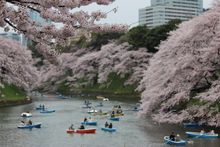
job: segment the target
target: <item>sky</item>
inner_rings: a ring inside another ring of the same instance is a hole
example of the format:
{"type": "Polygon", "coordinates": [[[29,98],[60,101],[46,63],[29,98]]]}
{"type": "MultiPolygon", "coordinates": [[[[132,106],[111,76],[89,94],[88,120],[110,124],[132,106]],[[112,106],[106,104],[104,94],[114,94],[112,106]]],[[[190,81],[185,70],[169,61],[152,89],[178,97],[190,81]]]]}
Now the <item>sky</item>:
{"type": "MultiPolygon", "coordinates": [[[[138,19],[138,10],[139,8],[143,8],[149,6],[150,6],[150,1],[152,0],[114,0],[116,1],[107,6],[98,6],[95,4],[89,5],[82,9],[89,12],[93,11],[100,10],[104,12],[107,12],[116,7],[118,7],[118,9],[117,13],[112,13],[114,12],[109,13],[107,18],[101,22],[105,23],[119,23],[131,25],[131,24],[136,25],[137,25],[138,19]]],[[[209,8],[212,6],[212,2],[215,0],[203,0],[204,4],[204,8],[209,8]]]]}
{"type": "MultiPolygon", "coordinates": [[[[118,7],[118,11],[116,13],[112,12],[108,13],[108,14],[107,18],[102,20],[100,23],[119,24],[127,24],[131,26],[132,27],[138,25],[138,9],[150,6],[150,1],[152,0],[114,0],[116,1],[107,6],[101,6],[96,4],[92,4],[75,10],[73,11],[82,10],[89,12],[95,11],[99,10],[103,12],[108,12],[113,9],[113,8],[118,7]]],[[[203,0],[204,4],[204,8],[209,8],[211,7],[214,0],[203,0]]],[[[0,32],[4,31],[2,30],[4,29],[0,28],[0,32]]]]}

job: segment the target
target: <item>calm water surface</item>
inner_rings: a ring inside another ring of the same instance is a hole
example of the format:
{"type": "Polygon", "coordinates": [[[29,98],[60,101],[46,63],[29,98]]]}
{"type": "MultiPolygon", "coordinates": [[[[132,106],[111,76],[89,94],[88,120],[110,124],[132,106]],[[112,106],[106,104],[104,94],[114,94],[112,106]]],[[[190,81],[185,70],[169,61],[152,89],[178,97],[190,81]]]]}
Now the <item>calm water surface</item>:
{"type": "MultiPolygon", "coordinates": [[[[173,131],[181,135],[182,138],[186,138],[185,131],[200,131],[193,129],[186,129],[180,126],[170,125],[161,125],[155,124],[149,119],[138,118],[136,112],[129,111],[125,111],[125,116],[118,122],[113,122],[113,126],[117,128],[117,132],[113,133],[102,132],[101,129],[107,119],[106,117],[92,117],[98,121],[97,131],[96,134],[83,134],[85,135],[75,134],[71,135],[66,133],[66,129],[73,123],[75,127],[79,127],[80,122],[87,116],[87,109],[80,108],[85,100],[78,98],[74,98],[61,100],[57,98],[49,97],[51,98],[41,98],[31,104],[5,108],[0,108],[0,147],[71,147],[141,147],[169,147],[163,143],[163,137],[173,131]],[[32,122],[42,122],[42,128],[38,129],[27,130],[17,129],[17,126],[21,119],[19,116],[23,111],[30,111],[33,115],[32,122]],[[47,114],[42,114],[34,109],[40,104],[45,104],[48,108],[57,110],[55,113],[47,114]]],[[[186,146],[190,147],[220,147],[220,139],[193,139],[194,143],[186,146]]],[[[113,105],[120,104],[123,109],[132,109],[137,101],[132,101],[126,102],[118,100],[113,100],[115,101],[103,102],[104,106],[101,110],[106,111],[110,111],[113,105]]],[[[99,100],[91,99],[92,105],[96,105],[100,102],[99,100]]]]}

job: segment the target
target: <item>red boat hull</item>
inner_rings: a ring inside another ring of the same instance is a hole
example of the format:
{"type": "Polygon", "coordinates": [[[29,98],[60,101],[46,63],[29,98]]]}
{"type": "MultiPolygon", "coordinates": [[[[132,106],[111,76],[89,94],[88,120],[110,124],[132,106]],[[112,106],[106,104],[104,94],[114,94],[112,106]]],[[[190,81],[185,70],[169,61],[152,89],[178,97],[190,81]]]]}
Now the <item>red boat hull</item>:
{"type": "Polygon", "coordinates": [[[67,130],[67,133],[71,133],[69,134],[74,133],[82,133],[80,134],[87,133],[95,133],[96,131],[96,129],[81,129],[83,130],[77,129],[79,130],[67,130]]]}

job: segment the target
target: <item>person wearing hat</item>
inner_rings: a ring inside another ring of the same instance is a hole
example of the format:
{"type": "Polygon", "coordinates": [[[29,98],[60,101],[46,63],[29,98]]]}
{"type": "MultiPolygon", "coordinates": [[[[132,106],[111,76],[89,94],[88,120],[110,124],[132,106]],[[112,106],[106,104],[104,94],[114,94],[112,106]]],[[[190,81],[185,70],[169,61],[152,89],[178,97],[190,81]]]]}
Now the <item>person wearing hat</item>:
{"type": "Polygon", "coordinates": [[[178,134],[177,133],[175,140],[176,141],[181,141],[180,135],[178,134]]]}

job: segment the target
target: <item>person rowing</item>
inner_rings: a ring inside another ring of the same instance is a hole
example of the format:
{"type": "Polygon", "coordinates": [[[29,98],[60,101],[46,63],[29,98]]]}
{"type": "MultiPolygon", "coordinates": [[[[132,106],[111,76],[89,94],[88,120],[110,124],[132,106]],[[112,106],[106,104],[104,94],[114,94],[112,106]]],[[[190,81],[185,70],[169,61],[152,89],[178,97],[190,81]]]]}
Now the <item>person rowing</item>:
{"type": "Polygon", "coordinates": [[[74,130],[74,127],[73,126],[75,125],[71,124],[71,127],[70,125],[69,130],[74,130]]]}
{"type": "Polygon", "coordinates": [[[105,127],[106,128],[108,128],[109,125],[107,121],[106,120],[105,127]]]}
{"type": "Polygon", "coordinates": [[[175,141],[176,137],[173,131],[170,136],[169,135],[170,140],[175,141]]]}
{"type": "Polygon", "coordinates": [[[85,129],[84,125],[83,124],[78,128],[82,130],[85,129]]]}
{"type": "Polygon", "coordinates": [[[113,128],[113,124],[111,122],[108,127],[111,128],[113,128]]]}
{"type": "Polygon", "coordinates": [[[86,117],[84,118],[84,122],[87,122],[88,121],[86,117]]]}

